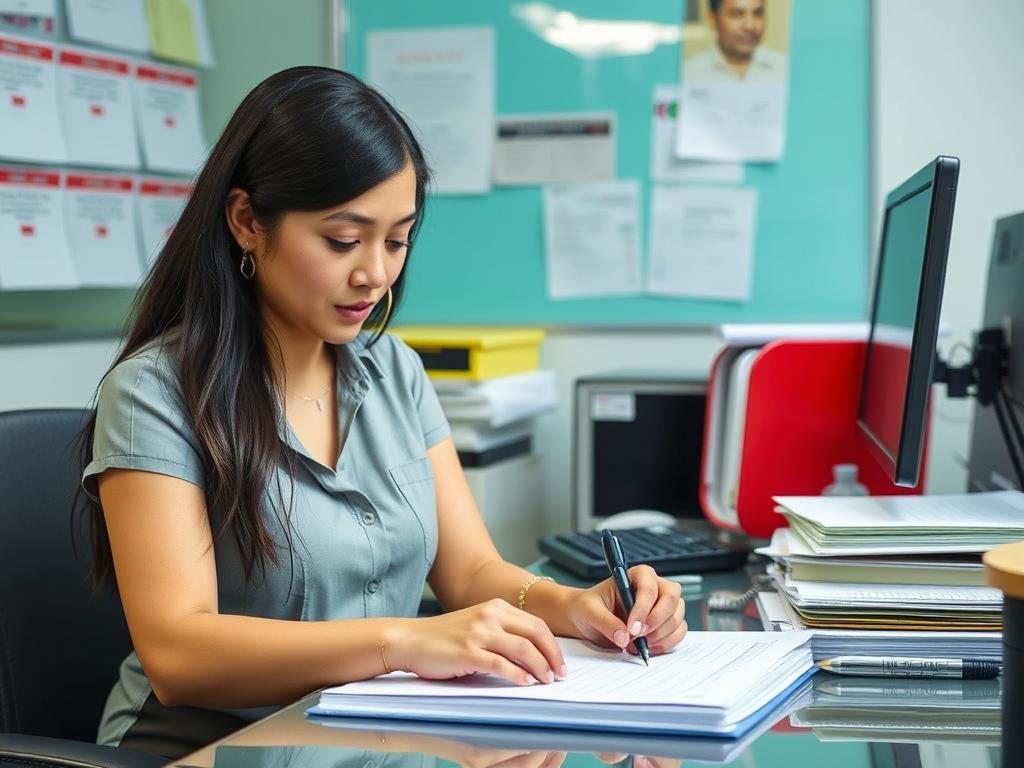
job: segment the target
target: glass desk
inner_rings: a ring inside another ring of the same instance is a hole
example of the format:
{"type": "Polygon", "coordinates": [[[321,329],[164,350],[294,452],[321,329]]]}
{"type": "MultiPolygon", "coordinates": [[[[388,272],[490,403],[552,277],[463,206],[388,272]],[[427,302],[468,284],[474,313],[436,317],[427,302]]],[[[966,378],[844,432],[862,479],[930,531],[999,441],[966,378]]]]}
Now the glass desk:
{"type": "MultiPolygon", "coordinates": [[[[307,717],[304,712],[318,700],[317,692],[172,764],[208,768],[262,767],[295,768],[437,768],[459,765],[471,768],[603,768],[608,764],[634,768],[670,768],[697,763],[762,768],[862,768],[998,768],[1000,764],[1000,681],[919,681],[840,677],[819,673],[740,740],[658,736],[650,737],[516,727],[446,725],[394,720],[307,717]]],[[[701,594],[686,594],[686,618],[691,629],[761,630],[761,623],[753,600],[741,613],[708,612],[705,598],[712,590],[746,590],[761,567],[749,566],[746,570],[705,576],[701,594]]],[[[542,560],[530,569],[572,584],[573,578],[542,560]]]]}

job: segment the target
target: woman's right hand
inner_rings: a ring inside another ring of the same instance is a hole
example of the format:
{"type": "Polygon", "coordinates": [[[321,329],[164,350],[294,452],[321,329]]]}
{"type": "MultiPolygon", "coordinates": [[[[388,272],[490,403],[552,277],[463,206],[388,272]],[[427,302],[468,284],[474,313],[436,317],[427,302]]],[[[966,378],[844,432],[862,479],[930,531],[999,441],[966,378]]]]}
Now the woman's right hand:
{"type": "Polygon", "coordinates": [[[518,685],[529,685],[539,682],[551,682],[567,673],[559,645],[545,622],[529,613],[518,609],[501,599],[497,598],[471,607],[432,617],[412,619],[401,627],[386,644],[386,654],[391,667],[411,672],[425,679],[447,679],[482,673],[498,675],[518,685]]]}

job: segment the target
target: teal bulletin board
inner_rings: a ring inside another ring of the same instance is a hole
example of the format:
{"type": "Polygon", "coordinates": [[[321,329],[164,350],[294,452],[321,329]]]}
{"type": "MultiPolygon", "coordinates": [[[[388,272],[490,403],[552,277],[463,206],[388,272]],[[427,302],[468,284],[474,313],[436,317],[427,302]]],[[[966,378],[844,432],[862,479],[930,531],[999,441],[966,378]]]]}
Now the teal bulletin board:
{"type": "MultiPolygon", "coordinates": [[[[431,196],[416,250],[410,260],[408,290],[397,320],[407,323],[533,324],[563,326],[690,326],[732,322],[857,320],[866,318],[869,253],[870,24],[868,0],[849,2],[792,0],[789,107],[784,158],[776,164],[747,164],[743,183],[759,190],[752,293],[747,303],[637,296],[556,300],[547,297],[543,241],[541,188],[498,188],[482,196],[431,196]]],[[[648,215],[652,86],[679,82],[680,45],[662,43],[646,54],[584,59],[544,41],[513,14],[521,4],[502,0],[388,0],[347,0],[343,42],[346,69],[365,77],[365,35],[370,30],[490,24],[495,28],[497,114],[611,110],[617,115],[617,177],[641,180],[645,254],[648,215]]],[[[547,6],[591,20],[647,21],[680,26],[687,0],[646,0],[635,4],[616,0],[556,0],[547,6]]]]}

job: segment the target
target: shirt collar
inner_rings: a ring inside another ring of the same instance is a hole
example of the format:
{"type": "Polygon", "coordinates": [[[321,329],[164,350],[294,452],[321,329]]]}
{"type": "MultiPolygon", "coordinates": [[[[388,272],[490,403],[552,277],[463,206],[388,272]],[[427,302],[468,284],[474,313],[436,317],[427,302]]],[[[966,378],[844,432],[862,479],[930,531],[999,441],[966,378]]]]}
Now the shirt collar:
{"type": "Polygon", "coordinates": [[[350,373],[354,373],[357,378],[362,378],[360,372],[369,374],[377,380],[384,380],[386,375],[367,343],[372,333],[363,331],[347,344],[336,345],[337,358],[339,363],[339,369],[342,374],[351,379],[350,373]]]}
{"type": "MultiPolygon", "coordinates": [[[[714,53],[713,64],[716,69],[728,71],[734,77],[736,77],[735,73],[725,58],[720,46],[717,41],[711,46],[714,53]]],[[[763,43],[757,45],[753,51],[750,64],[748,68],[748,73],[750,68],[762,68],[770,66],[762,53],[763,43]]],[[[740,78],[735,79],[740,80],[740,78]]]]}
{"type": "MultiPolygon", "coordinates": [[[[335,345],[338,377],[337,385],[339,419],[344,408],[357,407],[365,397],[372,380],[384,380],[385,373],[366,343],[371,334],[364,332],[348,343],[335,345]],[[349,391],[349,398],[342,397],[342,389],[349,391]]],[[[287,422],[282,408],[278,408],[277,421],[279,437],[283,443],[289,446],[297,453],[308,458],[311,463],[316,465],[317,472],[322,468],[302,450],[300,442],[287,422]]]]}

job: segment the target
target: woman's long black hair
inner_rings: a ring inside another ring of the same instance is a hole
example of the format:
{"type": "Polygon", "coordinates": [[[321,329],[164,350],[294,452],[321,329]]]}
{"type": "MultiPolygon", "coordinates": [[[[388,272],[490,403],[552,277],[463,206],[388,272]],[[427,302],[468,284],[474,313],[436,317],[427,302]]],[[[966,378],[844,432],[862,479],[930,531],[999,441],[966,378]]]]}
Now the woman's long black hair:
{"type": "MultiPolygon", "coordinates": [[[[270,563],[280,564],[279,550],[264,518],[263,503],[282,455],[277,426],[279,391],[271,356],[280,352],[266,345],[255,282],[242,278],[239,269],[242,254],[227,225],[225,209],[229,189],[239,187],[248,193],[256,221],[267,230],[270,241],[284,212],[329,209],[356,198],[411,164],[415,172],[417,220],[409,238],[412,242],[421,225],[429,174],[422,151],[404,118],[381,95],[351,74],[325,67],[303,66],[279,71],[253,88],[236,109],[197,177],[189,199],[133,303],[124,346],[111,368],[170,331],[180,333],[177,363],[184,402],[190,422],[204,454],[206,505],[219,511],[216,538],[230,531],[238,545],[247,580],[270,563]]],[[[93,587],[100,590],[114,571],[102,506],[80,492],[92,533],[93,587]]],[[[96,421],[94,413],[81,434],[80,450],[84,466],[91,460],[96,421]]],[[[378,330],[374,343],[391,318],[379,303],[366,322],[378,330]]],[[[286,504],[278,484],[277,511],[289,533],[290,500],[286,504]]],[[[395,307],[403,293],[404,270],[392,287],[395,307]]]]}

